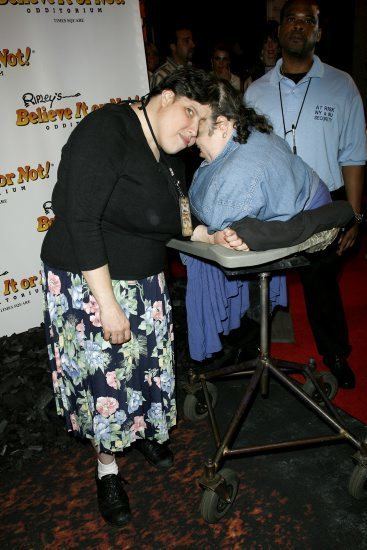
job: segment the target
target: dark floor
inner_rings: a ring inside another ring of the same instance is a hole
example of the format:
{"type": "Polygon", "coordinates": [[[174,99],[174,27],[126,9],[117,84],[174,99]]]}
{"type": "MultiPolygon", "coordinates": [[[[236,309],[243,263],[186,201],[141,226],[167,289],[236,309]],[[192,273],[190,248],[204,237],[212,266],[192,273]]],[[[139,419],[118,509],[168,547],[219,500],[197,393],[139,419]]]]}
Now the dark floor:
{"type": "MultiPolygon", "coordinates": [[[[212,454],[214,447],[206,420],[193,423],[181,417],[178,428],[172,432],[172,446],[176,456],[175,466],[165,475],[146,464],[141,456],[133,451],[119,461],[123,476],[128,480],[134,521],[119,532],[105,525],[98,515],[93,479],[94,459],[88,446],[75,442],[66,453],[56,449],[45,452],[38,460],[29,462],[15,476],[8,471],[0,490],[2,506],[0,546],[23,548],[95,548],[102,549],[127,548],[166,549],[175,548],[217,548],[260,549],[276,548],[315,549],[367,549],[367,518],[366,501],[354,500],[347,492],[348,480],[353,468],[351,457],[354,449],[347,444],[336,444],[315,448],[228,460],[226,466],[236,471],[240,478],[240,489],[232,510],[220,523],[212,525],[205,523],[198,512],[202,492],[197,485],[204,459],[212,454]]],[[[331,433],[329,429],[282,387],[272,381],[269,399],[258,397],[239,436],[238,443],[274,441],[294,437],[331,433]]],[[[247,380],[242,379],[217,382],[220,393],[216,410],[220,424],[225,426],[247,380]]],[[[362,427],[357,421],[344,415],[349,426],[358,433],[362,427]]]]}
{"type": "MultiPolygon", "coordinates": [[[[173,290],[177,351],[178,406],[179,416],[178,427],[172,431],[171,446],[175,453],[175,465],[167,474],[153,469],[134,449],[119,458],[121,472],[126,481],[133,512],[133,522],[120,531],[106,525],[98,514],[94,479],[95,459],[90,447],[69,437],[65,432],[61,420],[56,418],[52,396],[43,331],[39,329],[0,340],[1,383],[0,388],[0,450],[1,496],[0,548],[39,549],[166,549],[268,549],[272,548],[330,550],[367,549],[367,500],[359,501],[349,495],[347,487],[354,465],[351,459],[354,449],[346,443],[227,460],[225,467],[236,471],[241,481],[238,496],[227,516],[216,524],[207,524],[200,515],[201,490],[198,485],[205,459],[212,456],[214,446],[207,421],[192,422],[184,418],[182,412],[185,395],[182,386],[186,380],[188,358],[183,297],[184,288],[177,284],[173,290]]],[[[276,382],[272,381],[269,399],[257,398],[235,445],[271,442],[332,433],[328,427],[276,382]]],[[[233,379],[216,382],[219,394],[216,412],[221,429],[226,425],[249,379],[233,379]]],[[[364,430],[359,422],[343,414],[348,426],[360,435],[364,430]]]]}

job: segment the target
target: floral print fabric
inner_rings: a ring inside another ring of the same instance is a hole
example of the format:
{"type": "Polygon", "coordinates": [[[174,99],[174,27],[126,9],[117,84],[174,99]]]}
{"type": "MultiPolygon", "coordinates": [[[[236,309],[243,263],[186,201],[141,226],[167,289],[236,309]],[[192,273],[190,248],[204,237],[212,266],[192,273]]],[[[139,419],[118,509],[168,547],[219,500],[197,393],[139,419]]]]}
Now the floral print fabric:
{"type": "Polygon", "coordinates": [[[136,281],[112,280],[115,297],[129,320],[131,329],[131,340],[123,345],[114,345],[104,340],[99,313],[99,307],[84,278],[79,275],[44,266],[45,326],[57,411],[66,421],[67,428],[83,437],[91,439],[100,452],[118,452],[139,438],[155,439],[161,443],[168,439],[168,430],[176,424],[176,407],[174,393],[173,350],[173,335],[170,302],[163,273],[136,281]]]}

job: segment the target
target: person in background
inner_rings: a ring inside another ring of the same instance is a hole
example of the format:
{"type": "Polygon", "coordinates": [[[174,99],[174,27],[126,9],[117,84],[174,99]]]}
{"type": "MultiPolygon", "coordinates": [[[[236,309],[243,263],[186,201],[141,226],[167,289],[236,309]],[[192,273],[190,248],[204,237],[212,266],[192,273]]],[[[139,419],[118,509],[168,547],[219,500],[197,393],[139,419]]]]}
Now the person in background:
{"type": "Polygon", "coordinates": [[[280,53],[279,41],[277,35],[277,23],[273,21],[269,21],[265,31],[262,37],[259,55],[258,59],[250,70],[249,74],[244,83],[243,90],[246,91],[250,84],[271,70],[275,65],[280,53]]]}
{"type": "Polygon", "coordinates": [[[145,49],[147,69],[148,75],[149,87],[151,90],[151,85],[152,77],[154,72],[157,68],[159,64],[159,55],[158,50],[154,43],[145,43],[145,49]]]}
{"type": "Polygon", "coordinates": [[[192,31],[185,26],[177,25],[171,32],[169,39],[169,44],[170,54],[165,63],[158,68],[154,73],[151,82],[151,88],[155,87],[158,84],[167,76],[177,68],[183,66],[190,66],[192,63],[192,59],[195,48],[192,31]]]}
{"type": "Polygon", "coordinates": [[[340,256],[354,245],[363,218],[361,208],[366,150],[365,120],[361,97],[353,79],[346,73],[322,62],[315,53],[315,48],[321,37],[319,22],[320,10],[316,0],[289,0],[283,5],[280,15],[279,38],[282,54],[275,67],[247,89],[244,98],[245,104],[268,116],[275,132],[290,143],[292,150],[305,160],[320,176],[329,188],[333,200],[347,197],[355,213],[354,225],[342,234],[335,250],[313,256],[310,267],[302,269],[301,274],[308,316],[318,350],[324,362],[336,377],[341,388],[350,389],[355,386],[355,376],[347,361],[351,350],[346,320],[337,278],[340,268],[340,256]]]}
{"type": "MultiPolygon", "coordinates": [[[[44,267],[45,325],[57,411],[65,420],[68,431],[92,442],[96,452],[96,479],[99,510],[105,521],[116,526],[123,526],[131,517],[129,502],[114,454],[132,445],[155,467],[165,469],[173,464],[173,455],[167,444],[170,429],[176,424],[175,384],[173,364],[171,305],[163,272],[167,240],[180,233],[180,199],[185,194],[183,169],[175,154],[195,143],[200,121],[207,117],[212,77],[202,70],[181,67],[154,88],[146,100],[133,103],[109,104],[85,117],[72,133],[63,149],[52,199],[55,221],[44,239],[41,255],[44,267]]],[[[241,245],[232,231],[233,245],[241,245]]]]}
{"type": "Polygon", "coordinates": [[[223,43],[218,43],[213,49],[211,60],[212,69],[215,76],[219,78],[227,80],[236,90],[241,91],[241,82],[240,77],[236,75],[231,72],[231,65],[230,52],[228,47],[223,43]]]}

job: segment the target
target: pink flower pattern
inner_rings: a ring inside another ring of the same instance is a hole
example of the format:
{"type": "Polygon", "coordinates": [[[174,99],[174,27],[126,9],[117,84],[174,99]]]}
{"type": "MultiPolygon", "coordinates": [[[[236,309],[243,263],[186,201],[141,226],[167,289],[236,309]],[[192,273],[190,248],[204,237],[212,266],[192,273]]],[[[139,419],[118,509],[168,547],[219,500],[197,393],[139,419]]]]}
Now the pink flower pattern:
{"type": "Polygon", "coordinates": [[[90,299],[88,303],[84,303],[83,305],[83,309],[85,310],[87,314],[93,314],[99,311],[99,306],[96,300],[93,295],[90,295],[90,299]]]}
{"type": "Polygon", "coordinates": [[[94,327],[101,327],[100,313],[100,309],[98,304],[96,300],[93,295],[90,295],[90,299],[88,303],[83,303],[83,308],[86,312],[86,313],[90,315],[90,319],[94,327]]]}
{"type": "Polygon", "coordinates": [[[109,397],[98,397],[96,405],[96,409],[101,415],[102,416],[106,418],[113,414],[117,410],[119,405],[117,400],[115,398],[109,397]]]}
{"type": "Polygon", "coordinates": [[[163,319],[162,301],[155,301],[153,305],[153,310],[152,315],[154,320],[157,320],[162,321],[163,319]]]}
{"type": "Polygon", "coordinates": [[[143,416],[135,416],[133,425],[131,427],[131,431],[136,432],[138,432],[146,429],[146,427],[147,427],[143,416]]]}
{"type": "MultiPolygon", "coordinates": [[[[46,307],[63,306],[57,310],[58,317],[53,316],[54,309],[49,311],[46,317],[50,339],[48,348],[52,367],[52,379],[56,400],[57,412],[65,418],[69,428],[85,437],[92,435],[102,452],[118,452],[137,439],[145,436],[154,438],[159,441],[165,441],[168,436],[168,431],[175,423],[175,401],[165,388],[162,371],[172,376],[172,349],[170,343],[172,332],[170,309],[164,310],[168,299],[164,275],[153,276],[141,281],[130,281],[128,298],[133,306],[135,300],[139,307],[130,311],[130,318],[134,324],[137,338],[144,338],[146,345],[139,347],[139,358],[143,356],[143,368],[144,392],[136,376],[126,377],[123,390],[118,369],[131,359],[129,349],[125,350],[122,358],[118,347],[104,346],[100,319],[101,313],[95,297],[89,293],[86,283],[82,278],[82,291],[74,288],[77,281],[66,272],[46,268],[45,286],[49,295],[46,307]],[[158,344],[164,348],[157,358],[153,352],[145,371],[145,349],[152,350],[158,344]],[[141,325],[140,306],[155,329],[148,333],[141,325]],[[69,383],[73,383],[72,394],[67,400],[64,395],[69,383]],[[58,321],[70,323],[70,330],[64,332],[58,321]],[[61,318],[61,312],[68,304],[68,315],[61,318]],[[126,389],[134,394],[128,401],[125,397],[126,389]],[[139,404],[143,393],[144,406],[142,411],[139,404]]],[[[121,299],[125,300],[127,286],[125,281],[121,281],[121,299]]],[[[136,369],[135,353],[135,349],[132,370],[136,369]]]]}
{"type": "Polygon", "coordinates": [[[50,271],[48,274],[48,287],[52,295],[58,295],[60,294],[61,286],[61,282],[59,276],[56,275],[50,271]]]}
{"type": "Polygon", "coordinates": [[[101,327],[102,326],[100,318],[100,314],[98,310],[95,315],[91,315],[90,317],[91,323],[92,321],[93,326],[97,327],[101,327]]]}
{"type": "Polygon", "coordinates": [[[118,381],[116,377],[116,372],[115,370],[106,373],[107,384],[115,389],[118,389],[119,386],[118,381]]]}

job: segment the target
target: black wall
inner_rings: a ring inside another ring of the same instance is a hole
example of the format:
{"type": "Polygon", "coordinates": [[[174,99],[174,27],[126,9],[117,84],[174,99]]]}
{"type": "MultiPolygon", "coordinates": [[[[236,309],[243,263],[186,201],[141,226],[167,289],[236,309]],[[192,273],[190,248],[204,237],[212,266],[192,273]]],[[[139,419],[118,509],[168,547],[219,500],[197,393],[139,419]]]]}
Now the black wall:
{"type": "MultiPolygon", "coordinates": [[[[266,22],[266,0],[215,0],[146,0],[149,39],[156,42],[163,58],[167,55],[167,33],[173,21],[177,20],[184,21],[193,29],[197,46],[195,54],[195,64],[208,68],[210,49],[215,42],[223,39],[233,43],[238,41],[244,53],[244,64],[251,64],[258,50],[258,43],[261,32],[266,22]]],[[[323,60],[352,74],[353,49],[354,45],[353,35],[354,25],[355,0],[340,2],[333,0],[320,0],[322,15],[322,23],[323,35],[318,51],[323,60]]]]}
{"type": "Polygon", "coordinates": [[[166,48],[167,44],[167,33],[172,21],[184,21],[193,31],[196,44],[195,59],[196,64],[205,68],[209,61],[210,48],[217,42],[223,40],[233,43],[239,41],[247,59],[251,60],[255,54],[257,47],[256,41],[259,35],[259,29],[263,28],[266,21],[266,2],[261,0],[228,0],[223,1],[195,0],[147,0],[148,19],[153,28],[155,41],[163,56],[167,54],[166,48]]]}

